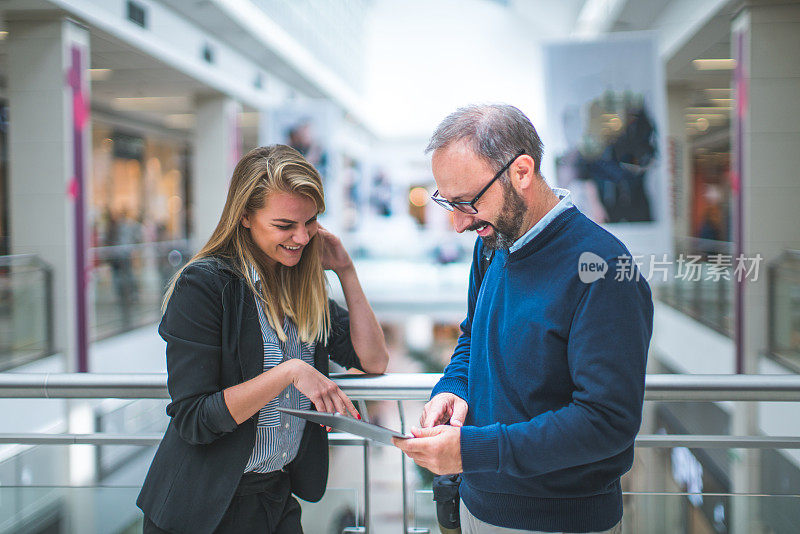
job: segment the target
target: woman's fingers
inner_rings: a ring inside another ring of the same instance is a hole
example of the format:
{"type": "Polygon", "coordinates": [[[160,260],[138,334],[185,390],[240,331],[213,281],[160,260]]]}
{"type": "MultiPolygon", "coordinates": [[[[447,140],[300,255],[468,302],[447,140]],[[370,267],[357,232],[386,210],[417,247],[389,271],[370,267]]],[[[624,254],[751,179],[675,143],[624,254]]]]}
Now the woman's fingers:
{"type": "Polygon", "coordinates": [[[332,392],[331,397],[331,402],[334,404],[336,413],[342,414],[343,415],[347,413],[347,410],[345,404],[340,396],[339,392],[332,392]]]}
{"type": "Polygon", "coordinates": [[[311,367],[312,374],[306,376],[306,380],[297,382],[297,388],[310,399],[317,411],[329,413],[339,413],[343,415],[349,415],[357,419],[361,419],[360,415],[352,402],[342,390],[332,381],[311,367]]]}
{"type": "Polygon", "coordinates": [[[329,395],[323,395],[323,401],[325,408],[325,412],[331,413],[335,413],[336,411],[336,407],[333,401],[330,397],[329,395]]]}
{"type": "Polygon", "coordinates": [[[362,418],[352,402],[346,394],[340,390],[340,394],[345,406],[345,413],[349,413],[353,417],[357,419],[362,418]]]}

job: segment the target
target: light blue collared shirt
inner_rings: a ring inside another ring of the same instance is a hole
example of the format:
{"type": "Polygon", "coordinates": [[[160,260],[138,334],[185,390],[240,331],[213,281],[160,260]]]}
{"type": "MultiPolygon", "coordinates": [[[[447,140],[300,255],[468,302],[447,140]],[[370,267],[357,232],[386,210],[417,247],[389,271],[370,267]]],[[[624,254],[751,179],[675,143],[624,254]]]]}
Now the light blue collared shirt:
{"type": "Polygon", "coordinates": [[[510,254],[517,251],[530,241],[536,236],[560,214],[574,205],[571,199],[571,194],[569,190],[558,188],[553,188],[552,190],[560,200],[557,205],[553,208],[529,230],[517,240],[513,244],[509,249],[510,254]]]}
{"type": "MultiPolygon", "coordinates": [[[[298,452],[305,425],[305,420],[277,411],[278,407],[309,409],[312,402],[293,385],[290,385],[258,411],[254,447],[243,472],[266,473],[282,469],[295,458],[298,452]]],[[[287,337],[286,343],[281,341],[267,319],[260,299],[254,295],[262,335],[264,359],[262,368],[265,372],[288,359],[299,358],[313,366],[315,344],[301,341],[295,323],[289,318],[284,316],[283,327],[287,337]]],[[[256,285],[260,284],[257,271],[251,268],[251,275],[256,285]]]]}

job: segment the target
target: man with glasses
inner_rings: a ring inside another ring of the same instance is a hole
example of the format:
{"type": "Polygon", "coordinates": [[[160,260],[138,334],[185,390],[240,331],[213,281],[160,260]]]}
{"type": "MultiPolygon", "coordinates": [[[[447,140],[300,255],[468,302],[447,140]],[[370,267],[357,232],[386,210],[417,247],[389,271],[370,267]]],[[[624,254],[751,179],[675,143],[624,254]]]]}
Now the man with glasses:
{"type": "Polygon", "coordinates": [[[639,276],[616,278],[616,265],[631,255],[622,243],[573,207],[568,191],[550,188],[540,174],[543,146],[530,120],[518,109],[504,104],[463,107],[444,119],[431,137],[432,169],[438,188],[432,199],[452,213],[456,232],[477,231],[471,272],[467,314],[452,359],[423,410],[419,428],[412,428],[415,438],[394,442],[417,463],[437,474],[461,473],[461,526],[463,534],[495,532],[620,532],[622,511],[620,478],[632,465],[634,439],[640,425],[646,358],[652,330],[652,300],[648,284],[639,276]]]}

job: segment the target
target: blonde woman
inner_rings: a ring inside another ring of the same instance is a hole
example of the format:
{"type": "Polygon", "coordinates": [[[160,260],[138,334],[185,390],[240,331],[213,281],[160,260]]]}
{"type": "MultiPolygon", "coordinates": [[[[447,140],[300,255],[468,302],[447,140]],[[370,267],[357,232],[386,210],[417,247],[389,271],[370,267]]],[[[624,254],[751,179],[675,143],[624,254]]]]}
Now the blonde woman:
{"type": "Polygon", "coordinates": [[[207,245],[175,276],[165,298],[165,310],[158,332],[166,340],[170,424],[155,456],[136,504],[145,514],[144,533],[300,532],[300,506],[292,494],[309,501],[319,501],[326,487],[328,467],[327,433],[320,426],[277,412],[276,407],[310,408],[359,416],[350,399],[327,377],[329,357],[342,365],[373,373],[385,372],[388,356],[383,334],[358,282],[352,261],[339,240],[319,226],[316,218],[325,208],[320,174],[295,150],[279,144],[252,150],[236,165],[221,218],[207,245]],[[334,270],[342,284],[348,311],[327,298],[324,269],[334,270]]]}

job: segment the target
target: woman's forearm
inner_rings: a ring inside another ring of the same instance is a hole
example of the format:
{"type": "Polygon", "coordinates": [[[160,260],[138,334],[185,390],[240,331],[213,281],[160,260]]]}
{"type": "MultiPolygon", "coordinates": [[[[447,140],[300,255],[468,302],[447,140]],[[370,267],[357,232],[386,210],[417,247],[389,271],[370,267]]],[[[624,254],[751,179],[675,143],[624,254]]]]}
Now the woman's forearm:
{"type": "Polygon", "coordinates": [[[293,369],[295,360],[289,360],[278,365],[250,380],[225,389],[223,393],[225,403],[231,415],[238,425],[256,413],[292,383],[294,378],[293,369]]]}
{"type": "Polygon", "coordinates": [[[350,318],[350,334],[353,346],[364,370],[369,373],[379,374],[385,372],[388,361],[388,353],[383,332],[365,295],[358,279],[355,269],[352,265],[347,268],[337,272],[344,294],[350,318]]]}

